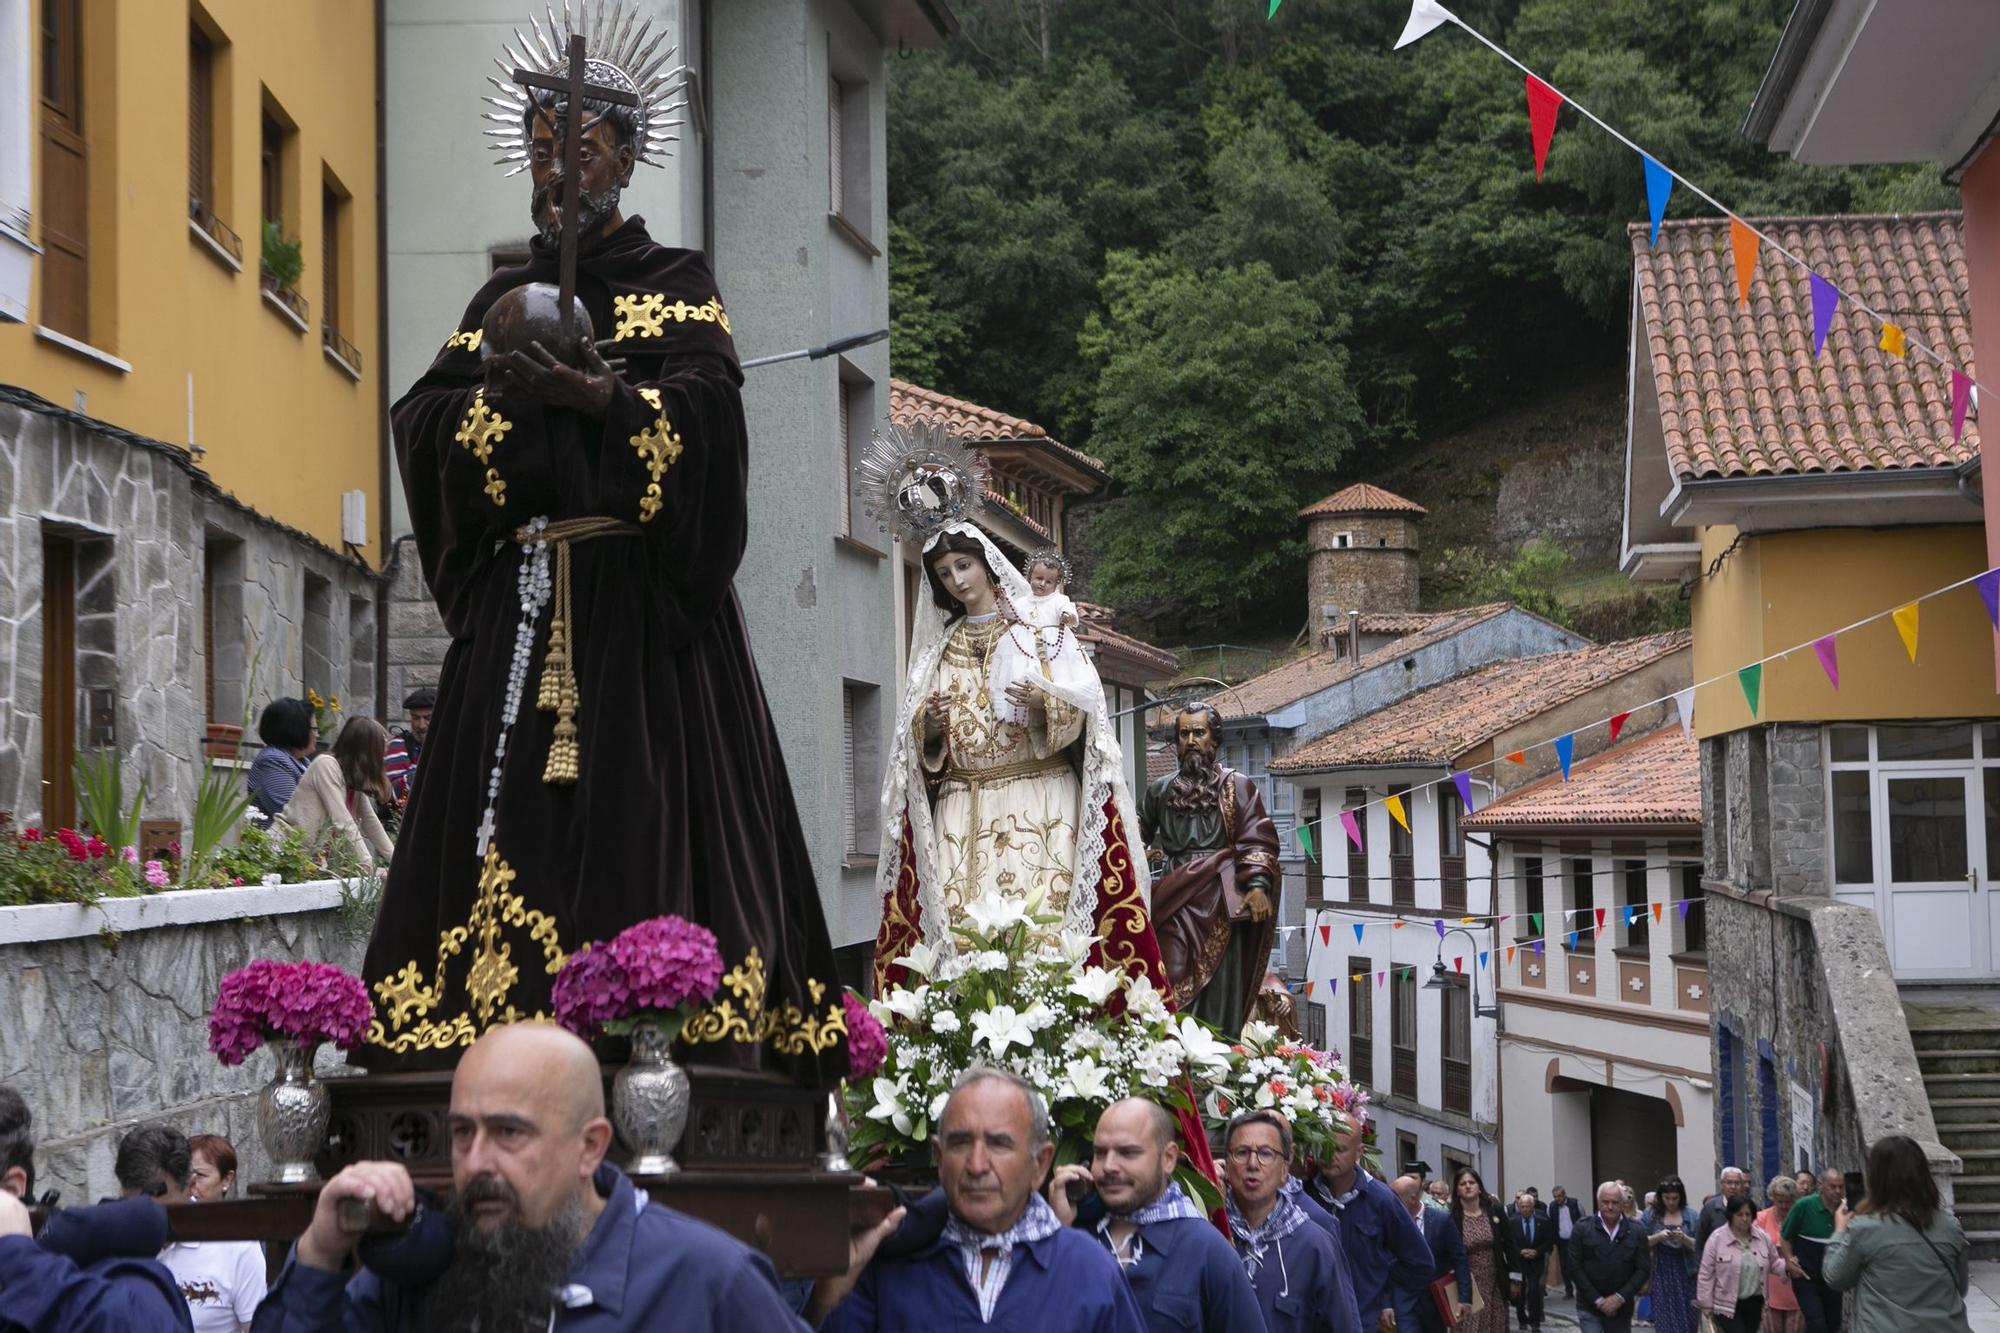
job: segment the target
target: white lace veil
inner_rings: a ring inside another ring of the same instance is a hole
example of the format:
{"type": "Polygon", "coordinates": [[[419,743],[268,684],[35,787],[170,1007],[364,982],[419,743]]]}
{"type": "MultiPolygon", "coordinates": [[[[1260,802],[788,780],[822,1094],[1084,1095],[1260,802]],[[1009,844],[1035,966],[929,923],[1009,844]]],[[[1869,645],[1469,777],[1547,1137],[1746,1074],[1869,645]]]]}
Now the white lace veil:
{"type": "MultiPolygon", "coordinates": [[[[948,952],[955,947],[937,863],[935,830],[921,766],[921,746],[915,724],[927,701],[949,633],[948,614],[929,594],[934,577],[928,567],[932,551],[947,532],[977,540],[995,574],[1002,617],[1019,619],[1013,610],[1033,594],[1026,578],[980,529],[965,521],[941,527],[923,546],[922,598],[917,608],[906,683],[896,720],[882,794],[879,884],[886,903],[901,874],[901,830],[906,811],[909,819],[924,943],[948,952]]],[[[1131,861],[1142,899],[1150,910],[1150,879],[1138,838],[1137,815],[1099,676],[1071,635],[1047,675],[1026,677],[1032,684],[1084,712],[1081,810],[1077,812],[1076,875],[1062,927],[1064,932],[1094,935],[1098,903],[1097,869],[1106,846],[1107,804],[1117,811],[1132,843],[1131,861]]]]}

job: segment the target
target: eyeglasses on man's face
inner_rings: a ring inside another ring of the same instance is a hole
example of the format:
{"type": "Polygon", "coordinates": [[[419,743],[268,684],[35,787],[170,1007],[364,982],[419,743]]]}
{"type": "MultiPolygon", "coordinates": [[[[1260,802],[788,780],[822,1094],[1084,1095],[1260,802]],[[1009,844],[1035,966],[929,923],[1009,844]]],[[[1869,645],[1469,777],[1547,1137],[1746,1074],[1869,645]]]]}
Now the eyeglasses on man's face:
{"type": "Polygon", "coordinates": [[[1268,1146],[1241,1146],[1230,1149],[1228,1153],[1229,1160],[1245,1164],[1253,1161],[1261,1165],[1267,1165],[1281,1159],[1283,1155],[1279,1151],[1268,1146]]]}

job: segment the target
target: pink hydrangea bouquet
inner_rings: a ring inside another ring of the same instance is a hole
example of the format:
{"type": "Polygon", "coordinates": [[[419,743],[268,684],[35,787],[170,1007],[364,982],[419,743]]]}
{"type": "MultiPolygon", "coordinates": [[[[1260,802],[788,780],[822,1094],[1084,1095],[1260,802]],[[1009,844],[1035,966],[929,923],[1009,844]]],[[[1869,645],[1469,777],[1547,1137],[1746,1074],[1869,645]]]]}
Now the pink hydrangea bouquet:
{"type": "Polygon", "coordinates": [[[269,1039],[291,1039],[310,1045],[328,1041],[348,1051],[357,1048],[365,1037],[373,1011],[363,981],[335,965],[311,962],[286,963],[260,959],[224,976],[210,1020],[209,1048],[225,1066],[238,1065],[269,1039]]]}
{"type": "Polygon", "coordinates": [[[675,1036],[690,1012],[713,996],[721,980],[722,962],[714,933],[678,916],[668,915],[641,921],[625,929],[608,944],[591,941],[567,957],[551,990],[557,1021],[587,1039],[603,1032],[628,1036],[635,1024],[646,1023],[666,1028],[668,1037],[675,1036]]]}
{"type": "Polygon", "coordinates": [[[866,1002],[850,990],[842,996],[848,1046],[850,1082],[871,1079],[882,1067],[887,1057],[887,1036],[883,1025],[870,1010],[866,1002]]]}

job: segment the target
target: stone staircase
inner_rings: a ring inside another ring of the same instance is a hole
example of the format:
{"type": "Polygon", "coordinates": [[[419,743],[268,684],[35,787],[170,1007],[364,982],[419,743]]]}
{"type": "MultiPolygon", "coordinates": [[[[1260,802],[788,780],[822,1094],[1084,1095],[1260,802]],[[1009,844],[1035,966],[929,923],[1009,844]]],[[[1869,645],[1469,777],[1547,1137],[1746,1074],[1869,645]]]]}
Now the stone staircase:
{"type": "Polygon", "coordinates": [[[1953,1182],[1955,1211],[1973,1244],[1975,1258],[2000,1259],[2000,1010],[1960,1002],[1940,1003],[1906,999],[1904,1010],[1940,1140],[1964,1161],[1963,1173],[1953,1182]]]}

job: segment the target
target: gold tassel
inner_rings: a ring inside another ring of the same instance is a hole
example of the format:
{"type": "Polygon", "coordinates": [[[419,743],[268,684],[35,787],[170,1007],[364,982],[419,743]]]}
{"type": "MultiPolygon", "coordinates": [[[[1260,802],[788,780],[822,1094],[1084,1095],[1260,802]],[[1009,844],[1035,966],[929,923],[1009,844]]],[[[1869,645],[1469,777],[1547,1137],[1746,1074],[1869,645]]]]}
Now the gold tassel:
{"type": "Polygon", "coordinates": [[[544,784],[560,786],[575,785],[580,775],[580,749],[575,721],[580,695],[568,642],[568,625],[571,615],[571,569],[569,540],[557,540],[550,642],[538,698],[538,709],[557,712],[557,719],[543,775],[544,784]]]}

